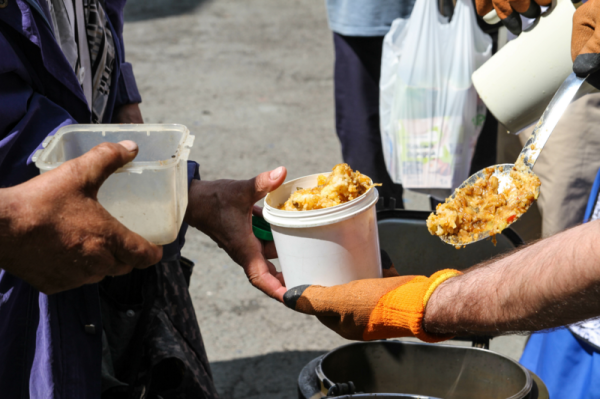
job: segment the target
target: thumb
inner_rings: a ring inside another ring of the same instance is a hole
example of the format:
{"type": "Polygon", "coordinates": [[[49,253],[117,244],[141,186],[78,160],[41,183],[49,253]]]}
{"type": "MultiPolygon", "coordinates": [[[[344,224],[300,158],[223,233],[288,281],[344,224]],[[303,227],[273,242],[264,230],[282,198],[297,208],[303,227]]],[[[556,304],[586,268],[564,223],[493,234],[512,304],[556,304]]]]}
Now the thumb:
{"type": "Polygon", "coordinates": [[[271,171],[264,172],[252,179],[248,181],[251,186],[253,201],[254,203],[265,197],[270,192],[278,188],[284,181],[288,172],[285,167],[281,166],[271,171]]]}
{"type": "Polygon", "coordinates": [[[130,140],[126,140],[119,143],[102,143],[75,160],[77,164],[73,165],[77,168],[85,189],[89,190],[95,195],[106,179],[117,170],[133,160],[137,155],[139,150],[137,144],[130,140]]]}

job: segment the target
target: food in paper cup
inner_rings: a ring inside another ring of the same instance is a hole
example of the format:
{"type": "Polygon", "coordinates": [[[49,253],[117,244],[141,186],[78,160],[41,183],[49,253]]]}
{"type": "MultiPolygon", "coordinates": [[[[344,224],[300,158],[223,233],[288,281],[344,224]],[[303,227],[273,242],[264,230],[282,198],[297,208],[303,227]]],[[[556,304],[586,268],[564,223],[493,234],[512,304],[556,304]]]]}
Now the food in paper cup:
{"type": "Polygon", "coordinates": [[[376,204],[379,198],[378,192],[368,177],[353,171],[347,165],[343,164],[333,168],[333,173],[317,173],[288,181],[266,196],[263,217],[270,225],[281,268],[287,287],[315,284],[325,286],[345,284],[358,279],[382,278],[382,274],[377,224],[376,204]],[[309,195],[295,194],[300,190],[305,190],[309,195]],[[286,203],[291,207],[292,211],[285,210],[286,203]],[[334,175],[328,180],[330,174],[334,175]]]}
{"type": "Polygon", "coordinates": [[[370,178],[358,171],[353,171],[347,163],[342,163],[335,166],[329,176],[322,175],[318,176],[317,187],[311,188],[299,188],[277,209],[289,211],[303,211],[327,208],[342,204],[353,200],[359,197],[375,186],[379,186],[382,184],[374,184],[370,178]]]}

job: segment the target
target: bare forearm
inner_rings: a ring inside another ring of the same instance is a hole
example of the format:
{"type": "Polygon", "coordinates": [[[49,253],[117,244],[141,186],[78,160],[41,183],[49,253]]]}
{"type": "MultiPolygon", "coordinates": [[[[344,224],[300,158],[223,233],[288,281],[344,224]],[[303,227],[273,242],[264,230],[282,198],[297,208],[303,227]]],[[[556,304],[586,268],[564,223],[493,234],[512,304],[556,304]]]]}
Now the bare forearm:
{"type": "Polygon", "coordinates": [[[428,302],[424,320],[425,330],[434,333],[451,333],[455,334],[484,333],[495,335],[510,332],[540,330],[564,325],[600,315],[600,227],[600,221],[586,224],[537,243],[501,259],[475,267],[462,276],[450,279],[437,289],[428,302]]]}

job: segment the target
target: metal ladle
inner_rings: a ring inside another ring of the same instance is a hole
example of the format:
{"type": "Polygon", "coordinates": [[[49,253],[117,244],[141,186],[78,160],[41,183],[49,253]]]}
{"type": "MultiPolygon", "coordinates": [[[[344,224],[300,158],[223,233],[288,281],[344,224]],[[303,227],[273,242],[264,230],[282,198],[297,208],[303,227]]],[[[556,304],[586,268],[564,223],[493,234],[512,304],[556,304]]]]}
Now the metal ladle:
{"type": "MultiPolygon", "coordinates": [[[[535,175],[532,169],[543,148],[564,112],[570,103],[575,99],[596,90],[592,85],[587,84],[580,90],[581,87],[587,78],[579,78],[572,72],[559,88],[539,120],[532,134],[519,155],[516,162],[523,162],[526,167],[526,172],[535,175]]],[[[516,165],[512,164],[500,164],[491,167],[495,169],[492,175],[497,177],[499,182],[498,192],[502,192],[507,187],[513,184],[510,174],[511,169],[516,165]]],[[[491,231],[486,231],[477,233],[477,239],[473,234],[471,242],[465,243],[456,241],[456,236],[451,235],[441,236],[442,241],[452,245],[467,245],[487,238],[491,236],[491,231]]],[[[480,178],[486,179],[484,171],[490,167],[480,170],[471,176],[458,187],[457,190],[473,185],[480,178]]],[[[520,215],[510,222],[507,227],[519,219],[520,215]]],[[[453,199],[456,194],[456,190],[450,198],[453,199]]]]}

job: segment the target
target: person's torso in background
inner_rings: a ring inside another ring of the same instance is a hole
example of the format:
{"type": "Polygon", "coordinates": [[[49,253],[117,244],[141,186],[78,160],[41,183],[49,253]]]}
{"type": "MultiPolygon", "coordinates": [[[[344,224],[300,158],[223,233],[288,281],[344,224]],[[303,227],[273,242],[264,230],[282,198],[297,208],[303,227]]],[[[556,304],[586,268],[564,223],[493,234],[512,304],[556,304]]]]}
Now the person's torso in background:
{"type": "Polygon", "coordinates": [[[342,35],[349,36],[384,36],[388,31],[394,19],[399,18],[409,18],[416,0],[326,0],[329,25],[331,30],[342,35]]]}

